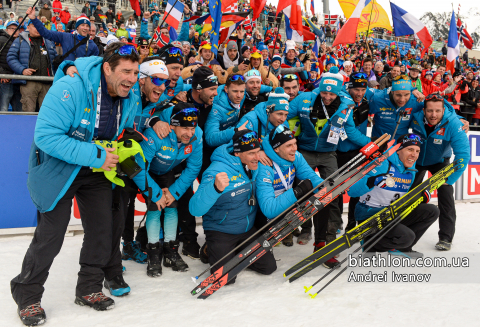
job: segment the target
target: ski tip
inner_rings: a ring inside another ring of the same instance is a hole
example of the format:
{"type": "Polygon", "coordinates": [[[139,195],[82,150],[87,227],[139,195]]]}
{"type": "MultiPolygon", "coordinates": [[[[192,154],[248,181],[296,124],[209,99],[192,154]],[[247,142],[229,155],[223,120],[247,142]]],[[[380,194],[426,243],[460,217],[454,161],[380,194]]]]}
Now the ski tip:
{"type": "Polygon", "coordinates": [[[198,276],[194,277],[191,277],[191,278],[194,284],[195,283],[197,285],[199,285],[198,280],[198,276]]]}
{"type": "Polygon", "coordinates": [[[308,292],[312,287],[313,286],[306,287],[308,286],[304,286],[305,292],[305,293],[309,293],[308,292]]]}
{"type": "Polygon", "coordinates": [[[319,294],[317,293],[313,293],[315,294],[309,294],[310,298],[313,299],[319,294]]]}
{"type": "Polygon", "coordinates": [[[285,274],[283,274],[283,277],[287,277],[287,275],[285,274]]]}

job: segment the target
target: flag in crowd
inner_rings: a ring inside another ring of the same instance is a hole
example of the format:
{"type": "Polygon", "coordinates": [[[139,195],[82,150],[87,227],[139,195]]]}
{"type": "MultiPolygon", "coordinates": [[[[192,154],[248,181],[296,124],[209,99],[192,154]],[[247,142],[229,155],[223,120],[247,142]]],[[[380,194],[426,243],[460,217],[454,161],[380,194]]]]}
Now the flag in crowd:
{"type": "Polygon", "coordinates": [[[448,45],[447,60],[446,69],[451,71],[451,72],[455,71],[455,62],[460,53],[459,40],[457,32],[456,22],[455,18],[455,14],[452,10],[452,13],[448,38],[448,45]]]}
{"type": "Polygon", "coordinates": [[[461,40],[465,46],[466,47],[471,50],[473,46],[473,40],[466,28],[467,27],[463,25],[461,20],[460,17],[459,17],[457,21],[457,32],[459,40],[461,40]]]}
{"type": "Polygon", "coordinates": [[[173,28],[178,29],[182,16],[184,9],[184,3],[181,2],[176,0],[168,0],[168,2],[165,11],[164,18],[163,18],[166,24],[173,27],[173,28]]]}

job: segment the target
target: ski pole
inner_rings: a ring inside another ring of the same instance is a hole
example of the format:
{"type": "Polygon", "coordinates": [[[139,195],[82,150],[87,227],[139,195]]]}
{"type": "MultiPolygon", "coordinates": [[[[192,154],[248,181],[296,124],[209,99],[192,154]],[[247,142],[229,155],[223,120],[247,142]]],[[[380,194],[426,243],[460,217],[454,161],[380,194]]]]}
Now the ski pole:
{"type": "Polygon", "coordinates": [[[396,127],[393,134],[392,135],[391,140],[395,138],[396,133],[402,118],[404,117],[405,111],[406,110],[402,110],[401,112],[400,110],[398,121],[397,119],[396,127]]]}
{"type": "MultiPolygon", "coordinates": [[[[253,234],[236,247],[198,275],[191,279],[197,284],[196,280],[226,258],[232,254],[243,246],[257,236],[268,227],[279,220],[283,215],[289,211],[295,206],[299,206],[301,201],[305,200],[309,196],[317,189],[318,189],[324,185],[328,182],[332,181],[337,177],[344,175],[340,173],[353,163],[358,164],[358,160],[362,160],[365,155],[364,153],[360,153],[353,158],[343,166],[332,174],[306,194],[281,213],[276,217],[272,219],[265,225],[259,229],[253,234]]],[[[389,138],[389,134],[384,134],[376,140],[374,142],[378,147],[384,144],[389,138]]],[[[308,208],[304,208],[303,211],[306,209],[308,208]]]]}
{"type": "MultiPolygon", "coordinates": [[[[0,56],[6,46],[10,41],[18,30],[23,24],[23,23],[27,17],[27,15],[25,15],[22,20],[19,24],[15,30],[10,36],[7,41],[0,50],[0,56]]],[[[32,7],[33,9],[34,11],[35,9],[35,7],[39,0],[36,0],[32,7]]]]}

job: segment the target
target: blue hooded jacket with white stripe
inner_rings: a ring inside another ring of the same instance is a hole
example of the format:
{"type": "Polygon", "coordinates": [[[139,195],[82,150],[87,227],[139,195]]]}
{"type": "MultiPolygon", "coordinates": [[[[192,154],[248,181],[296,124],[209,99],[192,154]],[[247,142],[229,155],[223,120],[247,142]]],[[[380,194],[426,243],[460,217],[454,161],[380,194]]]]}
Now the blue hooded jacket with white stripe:
{"type": "Polygon", "coordinates": [[[190,213],[194,216],[203,216],[203,229],[217,231],[229,234],[241,234],[249,231],[253,226],[255,219],[257,209],[257,205],[251,206],[248,203],[253,191],[255,196],[255,182],[258,170],[251,171],[252,175],[252,180],[247,176],[240,158],[233,155],[233,142],[223,145],[215,149],[211,157],[212,162],[203,174],[201,184],[189,202],[189,207],[190,213]],[[227,173],[230,180],[229,184],[222,193],[218,193],[214,188],[215,178],[217,174],[223,172],[227,173]]]}
{"type": "Polygon", "coordinates": [[[346,122],[344,120],[348,111],[348,105],[354,105],[354,103],[348,95],[341,91],[338,96],[340,97],[341,103],[334,115],[327,121],[318,136],[313,124],[310,119],[310,114],[316,99],[320,94],[319,87],[311,92],[305,92],[299,95],[290,102],[290,109],[287,119],[291,119],[297,115],[301,125],[301,130],[298,136],[298,147],[304,150],[318,152],[329,152],[337,150],[337,144],[328,143],[327,140],[331,125],[344,128],[349,140],[361,147],[367,144],[370,140],[366,135],[361,133],[355,126],[351,112],[346,122]]]}
{"type": "MultiPolygon", "coordinates": [[[[102,166],[106,158],[106,151],[101,147],[91,143],[94,131],[96,112],[96,99],[101,77],[101,66],[104,58],[98,57],[85,57],[74,61],[79,73],[72,78],[63,74],[62,65],[58,70],[53,84],[43,102],[37,119],[32,147],[29,160],[29,173],[27,184],[33,202],[40,212],[45,212],[53,210],[58,202],[64,195],[83,166],[98,168],[102,166]],[[39,149],[40,164],[38,163],[36,153],[39,149]]],[[[138,98],[130,89],[128,98],[122,100],[122,113],[119,127],[114,139],[121,133],[124,128],[133,127],[138,98]]]]}
{"type": "MultiPolygon", "coordinates": [[[[270,166],[266,166],[259,162],[258,174],[256,179],[257,191],[257,197],[260,208],[265,216],[269,219],[274,218],[280,214],[297,201],[292,188],[275,197],[275,191],[283,186],[281,180],[277,178],[275,169],[270,166]]],[[[274,162],[278,165],[284,176],[287,175],[290,168],[292,174],[300,180],[309,179],[314,187],[323,181],[312,169],[308,164],[301,153],[297,151],[293,163],[282,158],[274,151],[268,138],[263,139],[262,145],[266,155],[274,162]]]]}
{"type": "Polygon", "coordinates": [[[467,134],[462,130],[463,124],[458,118],[453,107],[444,99],[444,104],[445,110],[444,115],[440,123],[435,128],[427,137],[424,122],[424,112],[420,111],[414,114],[411,125],[413,132],[421,136],[423,141],[417,164],[421,166],[428,166],[443,162],[452,156],[452,149],[456,159],[462,159],[464,165],[449,177],[446,183],[452,185],[460,178],[466,168],[470,158],[470,146],[467,134]]]}
{"type": "MultiPolygon", "coordinates": [[[[229,142],[233,137],[234,133],[234,129],[239,119],[240,109],[236,109],[231,105],[227,94],[224,90],[225,85],[218,86],[217,95],[214,99],[212,109],[209,114],[205,126],[205,139],[208,145],[212,147],[216,147],[229,142]]],[[[272,87],[262,85],[260,89],[260,93],[270,92],[272,87]]],[[[242,108],[245,99],[245,95],[240,104],[239,108],[242,108]]]]}
{"type": "MultiPolygon", "coordinates": [[[[145,134],[147,141],[141,141],[141,145],[145,159],[148,163],[148,170],[157,175],[162,175],[172,170],[172,169],[186,160],[186,167],[182,172],[180,176],[169,188],[170,192],[177,201],[192,184],[199,174],[202,165],[203,141],[201,128],[197,126],[195,129],[195,133],[188,144],[183,144],[178,148],[178,140],[175,132],[171,130],[169,136],[161,140],[152,128],[146,129],[145,134]]],[[[145,190],[145,174],[149,187],[152,187],[152,201],[157,202],[162,196],[162,190],[154,181],[148,173],[147,175],[144,169],[133,178],[134,181],[141,190],[145,190]]],[[[164,110],[167,117],[171,117],[173,106],[164,110]]]]}
{"type": "MultiPolygon", "coordinates": [[[[248,122],[246,128],[250,130],[255,131],[262,140],[266,136],[268,136],[271,131],[276,128],[268,119],[268,115],[266,111],[267,103],[265,102],[261,102],[255,106],[253,110],[249,112],[240,119],[236,126],[237,128],[243,125],[247,120],[248,122]],[[259,120],[261,125],[260,134],[259,133],[259,120]]],[[[284,126],[289,127],[287,120],[283,124],[284,126]]]]}

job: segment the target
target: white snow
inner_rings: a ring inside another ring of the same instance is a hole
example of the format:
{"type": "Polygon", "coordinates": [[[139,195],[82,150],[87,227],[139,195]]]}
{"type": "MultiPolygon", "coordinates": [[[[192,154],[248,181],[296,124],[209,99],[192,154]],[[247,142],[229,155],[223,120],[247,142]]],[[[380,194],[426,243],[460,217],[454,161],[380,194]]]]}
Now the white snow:
{"type": "MultiPolygon", "coordinates": [[[[206,268],[199,260],[185,259],[191,270],[185,273],[176,273],[164,267],[162,277],[153,279],[146,276],[146,266],[129,261],[124,263],[127,270],[124,277],[133,290],[129,296],[115,299],[117,307],[107,312],[97,312],[92,309],[73,304],[77,277],[79,252],[82,241],[82,235],[66,237],[62,250],[52,266],[42,302],[47,314],[47,326],[260,326],[370,326],[374,325],[403,326],[470,326],[478,324],[478,296],[480,289],[480,281],[473,283],[449,282],[445,283],[348,283],[347,278],[351,268],[312,301],[304,292],[302,286],[311,284],[326,272],[326,268],[320,267],[290,285],[282,275],[287,269],[312,251],[312,245],[302,246],[296,244],[291,248],[280,246],[273,250],[279,267],[272,276],[263,276],[248,270],[240,274],[235,285],[224,287],[205,301],[198,300],[189,294],[194,286],[190,278],[206,268]]],[[[11,297],[9,283],[11,279],[19,273],[24,254],[31,240],[29,236],[0,238],[0,259],[3,264],[0,275],[0,326],[22,326],[16,312],[16,305],[11,297]]],[[[479,228],[480,203],[457,204],[457,229],[451,253],[461,255],[480,253],[479,228]]],[[[430,256],[442,255],[433,248],[437,240],[438,223],[434,223],[414,249],[430,256]]],[[[203,244],[204,236],[200,235],[199,242],[203,244]]],[[[453,267],[449,273],[455,274],[453,267]]],[[[344,253],[340,259],[346,258],[344,253]]]]}

